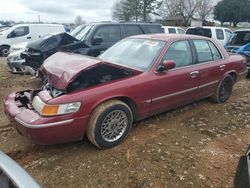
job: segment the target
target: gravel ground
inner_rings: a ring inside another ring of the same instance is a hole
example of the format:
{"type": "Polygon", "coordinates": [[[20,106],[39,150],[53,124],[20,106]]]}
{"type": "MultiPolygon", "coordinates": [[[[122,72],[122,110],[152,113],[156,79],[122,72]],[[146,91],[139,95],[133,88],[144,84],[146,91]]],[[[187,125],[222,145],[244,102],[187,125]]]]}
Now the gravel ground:
{"type": "Polygon", "coordinates": [[[248,79],[236,84],[232,95],[229,101],[224,104],[214,104],[207,99],[148,119],[135,124],[127,139],[120,145],[112,149],[106,150],[100,150],[89,143],[86,139],[80,142],[49,146],[42,146],[34,145],[25,138],[21,136],[14,130],[4,114],[2,101],[6,95],[12,92],[28,88],[33,88],[38,86],[37,81],[28,75],[15,75],[8,72],[5,59],[0,57],[0,86],[1,90],[0,95],[0,149],[9,155],[14,159],[23,167],[44,187],[116,187],[129,187],[133,188],[160,187],[234,187],[235,175],[240,157],[243,155],[250,141],[250,80],[248,79]]]}

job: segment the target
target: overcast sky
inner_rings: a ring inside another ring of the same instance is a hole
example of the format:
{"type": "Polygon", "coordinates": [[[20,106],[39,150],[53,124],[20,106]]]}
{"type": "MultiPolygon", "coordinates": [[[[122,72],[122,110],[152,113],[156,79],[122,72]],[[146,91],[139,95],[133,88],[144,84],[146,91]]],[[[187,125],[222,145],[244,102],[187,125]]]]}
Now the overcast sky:
{"type": "Polygon", "coordinates": [[[83,20],[88,22],[103,21],[107,21],[111,20],[111,12],[112,6],[116,0],[0,0],[0,20],[28,21],[38,21],[38,15],[40,15],[41,21],[48,22],[54,22],[69,23],[74,22],[75,17],[78,15],[82,16],[83,20]]]}

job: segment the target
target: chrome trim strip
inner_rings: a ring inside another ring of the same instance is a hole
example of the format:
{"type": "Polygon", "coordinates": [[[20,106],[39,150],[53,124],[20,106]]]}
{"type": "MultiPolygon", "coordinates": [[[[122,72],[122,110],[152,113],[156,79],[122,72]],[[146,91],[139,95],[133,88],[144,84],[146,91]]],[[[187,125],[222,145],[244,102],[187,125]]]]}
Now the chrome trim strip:
{"type": "MultiPolygon", "coordinates": [[[[246,70],[240,73],[239,74],[239,75],[243,75],[248,73],[248,70],[246,70]]],[[[250,69],[250,67],[246,68],[249,69],[250,69]]]]}
{"type": "Polygon", "coordinates": [[[51,123],[44,124],[34,125],[27,123],[23,121],[16,117],[15,116],[15,120],[20,124],[28,128],[33,128],[35,129],[40,128],[44,128],[48,127],[57,126],[73,122],[74,120],[75,119],[71,119],[63,121],[51,123]]]}
{"type": "Polygon", "coordinates": [[[151,103],[153,101],[150,99],[148,100],[146,100],[145,103],[151,103]]]}
{"type": "Polygon", "coordinates": [[[153,102],[167,98],[178,95],[192,91],[198,89],[198,87],[193,87],[195,88],[192,88],[181,91],[166,95],[152,99],[152,103],[153,102]]]}
{"type": "Polygon", "coordinates": [[[200,87],[198,88],[203,88],[217,83],[220,81],[218,80],[214,81],[198,86],[200,87]]]}

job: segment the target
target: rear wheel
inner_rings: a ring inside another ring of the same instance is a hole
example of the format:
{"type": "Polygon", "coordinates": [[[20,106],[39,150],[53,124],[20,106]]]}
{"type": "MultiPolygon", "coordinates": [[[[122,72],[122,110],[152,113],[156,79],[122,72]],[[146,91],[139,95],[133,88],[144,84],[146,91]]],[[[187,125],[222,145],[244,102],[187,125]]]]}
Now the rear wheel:
{"type": "Polygon", "coordinates": [[[106,102],[105,102],[97,107],[93,112],[91,115],[89,123],[87,129],[87,136],[90,141],[95,145],[100,148],[107,149],[105,148],[110,148],[115,146],[122,142],[123,140],[127,135],[132,125],[133,119],[132,113],[128,105],[127,105],[121,101],[117,100],[111,100],[106,102]]]}
{"type": "Polygon", "coordinates": [[[229,98],[231,94],[233,88],[234,82],[233,78],[231,77],[233,76],[227,75],[220,83],[215,94],[211,97],[212,100],[217,103],[222,103],[226,102],[229,98]]]}

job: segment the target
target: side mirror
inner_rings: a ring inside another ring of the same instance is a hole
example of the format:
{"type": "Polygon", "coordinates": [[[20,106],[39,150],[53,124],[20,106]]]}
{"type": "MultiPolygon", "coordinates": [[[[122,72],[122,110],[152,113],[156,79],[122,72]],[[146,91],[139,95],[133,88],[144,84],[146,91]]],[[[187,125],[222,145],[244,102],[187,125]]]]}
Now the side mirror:
{"type": "Polygon", "coordinates": [[[173,60],[165,60],[159,67],[157,70],[158,72],[162,72],[168,70],[174,69],[176,66],[176,62],[173,60]]]}
{"type": "Polygon", "coordinates": [[[95,37],[92,42],[93,45],[99,45],[103,42],[103,38],[99,37],[95,37]]]}

